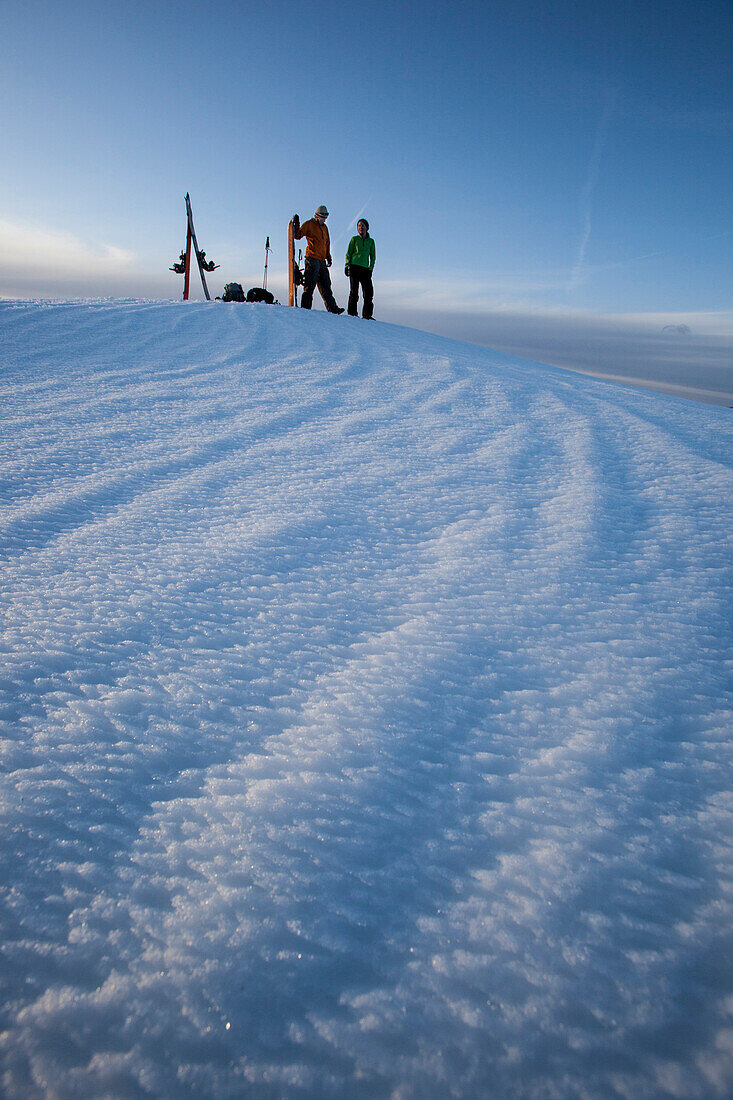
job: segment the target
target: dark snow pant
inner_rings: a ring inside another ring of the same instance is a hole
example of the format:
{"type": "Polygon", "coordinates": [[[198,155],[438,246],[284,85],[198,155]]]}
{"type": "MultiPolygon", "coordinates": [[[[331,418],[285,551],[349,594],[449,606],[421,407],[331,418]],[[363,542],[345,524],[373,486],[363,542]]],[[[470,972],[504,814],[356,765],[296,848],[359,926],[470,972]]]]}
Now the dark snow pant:
{"type": "Polygon", "coordinates": [[[348,303],[348,315],[357,316],[358,298],[360,285],[362,290],[363,299],[362,318],[371,319],[373,314],[373,285],[371,271],[367,268],[359,265],[351,264],[349,268],[350,292],[348,303]]]}
{"type": "Polygon", "coordinates": [[[301,308],[311,309],[314,291],[317,285],[327,310],[333,313],[338,312],[338,307],[333,295],[329,271],[325,261],[318,260],[311,257],[305,259],[304,284],[301,300],[301,308]]]}

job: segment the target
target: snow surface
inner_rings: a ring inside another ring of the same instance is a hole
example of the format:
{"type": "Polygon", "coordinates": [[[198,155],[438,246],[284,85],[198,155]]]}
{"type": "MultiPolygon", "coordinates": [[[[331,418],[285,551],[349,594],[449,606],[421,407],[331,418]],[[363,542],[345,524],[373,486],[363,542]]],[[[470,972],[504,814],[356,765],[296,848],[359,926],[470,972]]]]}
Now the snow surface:
{"type": "Polygon", "coordinates": [[[2,982],[0,1089],[5,1097],[443,1098],[448,1097],[725,1097],[733,1091],[730,739],[731,412],[648,394],[394,326],[261,305],[89,301],[68,303],[0,302],[2,455],[2,982]]]}

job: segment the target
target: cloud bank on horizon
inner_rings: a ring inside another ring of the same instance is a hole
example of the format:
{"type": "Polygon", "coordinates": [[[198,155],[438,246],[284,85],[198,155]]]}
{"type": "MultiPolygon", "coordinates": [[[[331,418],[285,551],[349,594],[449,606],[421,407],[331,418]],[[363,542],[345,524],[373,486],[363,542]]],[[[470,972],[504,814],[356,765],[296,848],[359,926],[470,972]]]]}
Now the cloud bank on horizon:
{"type": "Polygon", "coordinates": [[[657,314],[608,315],[510,307],[481,310],[465,302],[450,309],[444,298],[431,307],[420,304],[417,297],[412,305],[401,311],[385,309],[386,317],[423,330],[501,350],[525,358],[664,393],[733,407],[733,313],[661,315],[657,314]]]}

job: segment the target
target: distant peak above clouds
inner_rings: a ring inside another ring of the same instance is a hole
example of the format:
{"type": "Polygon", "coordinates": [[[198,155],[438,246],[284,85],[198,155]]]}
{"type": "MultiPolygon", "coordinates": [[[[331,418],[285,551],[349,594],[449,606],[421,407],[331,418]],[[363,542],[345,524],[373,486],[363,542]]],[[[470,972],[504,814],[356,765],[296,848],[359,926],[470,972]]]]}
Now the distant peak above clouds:
{"type": "Polygon", "coordinates": [[[686,324],[671,324],[663,326],[662,330],[662,334],[676,335],[684,337],[692,335],[692,329],[686,324]]]}

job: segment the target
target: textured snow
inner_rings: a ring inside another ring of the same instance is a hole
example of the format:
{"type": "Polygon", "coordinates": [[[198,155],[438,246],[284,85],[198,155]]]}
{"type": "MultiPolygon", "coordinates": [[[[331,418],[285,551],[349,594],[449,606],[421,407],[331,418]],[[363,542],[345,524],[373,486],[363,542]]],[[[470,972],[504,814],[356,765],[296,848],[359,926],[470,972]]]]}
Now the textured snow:
{"type": "Polygon", "coordinates": [[[0,665],[2,1006],[0,1010],[0,1093],[6,1097],[446,1098],[727,1097],[733,1090],[730,737],[731,412],[659,397],[386,324],[260,305],[86,301],[0,303],[2,645],[0,665]]]}

